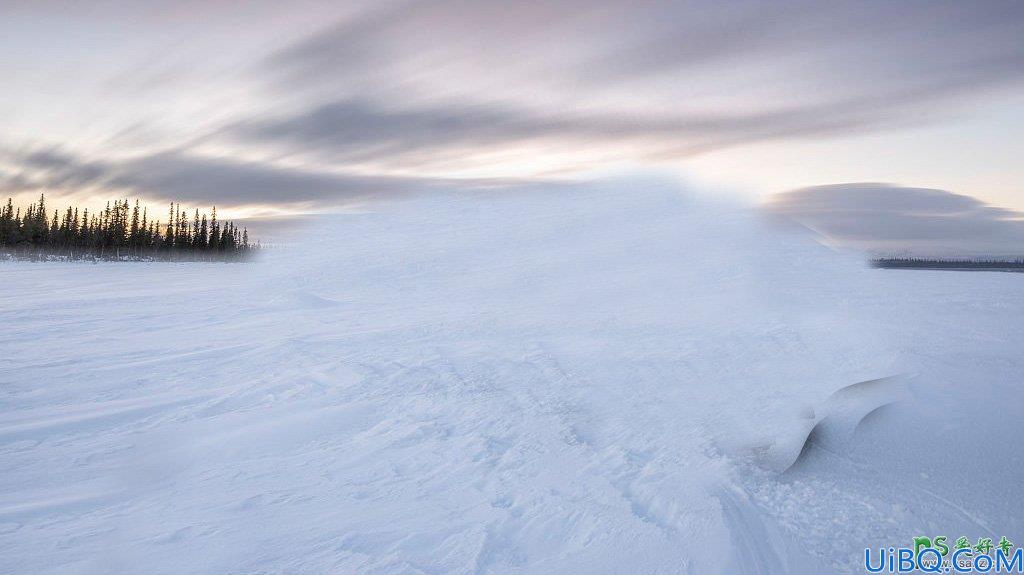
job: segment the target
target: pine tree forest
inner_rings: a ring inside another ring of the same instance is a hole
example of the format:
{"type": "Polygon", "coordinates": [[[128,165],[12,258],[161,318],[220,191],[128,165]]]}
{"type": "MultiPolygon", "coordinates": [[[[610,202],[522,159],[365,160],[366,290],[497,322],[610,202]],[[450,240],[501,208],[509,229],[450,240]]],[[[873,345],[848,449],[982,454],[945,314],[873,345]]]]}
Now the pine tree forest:
{"type": "Polygon", "coordinates": [[[134,260],[155,261],[238,261],[247,259],[259,249],[259,244],[250,243],[247,230],[238,228],[231,221],[218,221],[215,206],[209,216],[196,210],[191,214],[175,203],[171,203],[166,213],[166,221],[152,216],[147,208],[141,207],[137,199],[132,205],[128,199],[115,201],[99,211],[69,207],[65,210],[48,212],[45,196],[40,196],[39,201],[22,210],[14,206],[12,198],[0,210],[0,258],[11,259],[134,260]]]}

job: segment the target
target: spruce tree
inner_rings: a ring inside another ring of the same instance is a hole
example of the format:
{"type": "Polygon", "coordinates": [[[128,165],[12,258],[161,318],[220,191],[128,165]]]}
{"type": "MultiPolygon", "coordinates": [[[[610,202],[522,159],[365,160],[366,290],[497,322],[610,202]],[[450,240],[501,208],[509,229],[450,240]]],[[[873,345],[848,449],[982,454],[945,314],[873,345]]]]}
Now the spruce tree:
{"type": "Polygon", "coordinates": [[[199,240],[198,249],[205,251],[208,247],[208,227],[206,214],[204,213],[201,220],[199,235],[199,240]]]}
{"type": "Polygon", "coordinates": [[[140,240],[139,232],[140,228],[140,217],[139,200],[136,198],[133,210],[129,233],[129,242],[130,247],[138,247],[140,240]]]}
{"type": "Polygon", "coordinates": [[[216,208],[217,207],[213,206],[211,215],[211,219],[209,243],[209,249],[212,251],[217,251],[219,247],[220,233],[219,225],[217,221],[216,208]]]}
{"type": "Polygon", "coordinates": [[[174,213],[174,203],[171,201],[168,221],[167,223],[164,236],[164,243],[167,248],[170,249],[174,247],[174,224],[175,220],[174,213]]]}

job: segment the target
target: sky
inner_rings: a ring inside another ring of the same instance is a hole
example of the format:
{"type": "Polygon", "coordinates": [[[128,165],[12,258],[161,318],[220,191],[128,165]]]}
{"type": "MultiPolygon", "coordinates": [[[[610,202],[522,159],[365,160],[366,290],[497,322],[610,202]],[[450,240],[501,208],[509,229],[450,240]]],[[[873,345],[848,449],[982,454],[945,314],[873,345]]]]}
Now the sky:
{"type": "Polygon", "coordinates": [[[0,0],[0,192],[25,202],[46,190],[52,204],[100,202],[120,195],[199,206],[215,205],[230,217],[321,212],[382,197],[440,189],[503,187],[578,179],[617,169],[661,169],[792,207],[795,195],[780,203],[775,194],[813,188],[817,215],[823,198],[868,192],[883,207],[904,205],[893,194],[876,194],[880,182],[895,190],[930,189],[1004,209],[998,219],[1015,220],[1024,208],[1024,3],[1015,0],[719,1],[597,0],[503,1],[477,0],[270,1],[0,0]]]}

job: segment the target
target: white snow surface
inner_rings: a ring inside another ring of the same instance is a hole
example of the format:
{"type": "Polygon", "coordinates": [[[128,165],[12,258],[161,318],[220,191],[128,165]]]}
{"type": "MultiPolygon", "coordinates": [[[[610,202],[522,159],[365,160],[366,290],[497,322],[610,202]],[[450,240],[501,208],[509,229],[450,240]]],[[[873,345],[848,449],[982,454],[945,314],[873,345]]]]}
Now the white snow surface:
{"type": "Polygon", "coordinates": [[[910,545],[916,535],[1023,537],[1020,487],[1024,357],[1024,275],[868,269],[860,257],[834,252],[803,233],[776,229],[747,206],[697,197],[664,183],[615,181],[572,189],[433,195],[324,219],[301,247],[279,248],[254,264],[0,263],[0,573],[863,573],[864,546],[910,545]],[[813,440],[797,460],[813,426],[813,440]]]}

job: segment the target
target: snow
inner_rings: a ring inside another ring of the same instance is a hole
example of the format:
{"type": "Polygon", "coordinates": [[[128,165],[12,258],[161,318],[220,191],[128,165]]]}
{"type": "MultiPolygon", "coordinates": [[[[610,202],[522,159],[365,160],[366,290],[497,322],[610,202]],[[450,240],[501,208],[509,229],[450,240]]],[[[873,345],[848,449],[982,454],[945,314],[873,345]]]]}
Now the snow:
{"type": "Polygon", "coordinates": [[[1023,537],[1019,481],[1024,465],[1021,430],[1024,307],[1019,274],[874,270],[858,256],[831,251],[804,233],[778,228],[739,202],[711,200],[666,183],[609,181],[573,189],[431,195],[322,219],[303,246],[277,249],[255,264],[3,263],[0,271],[0,573],[862,573],[864,546],[908,545],[918,535],[1023,537]]]}

